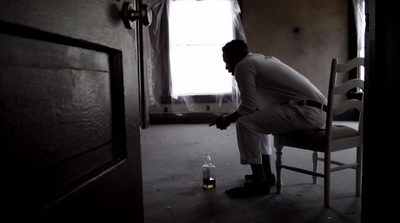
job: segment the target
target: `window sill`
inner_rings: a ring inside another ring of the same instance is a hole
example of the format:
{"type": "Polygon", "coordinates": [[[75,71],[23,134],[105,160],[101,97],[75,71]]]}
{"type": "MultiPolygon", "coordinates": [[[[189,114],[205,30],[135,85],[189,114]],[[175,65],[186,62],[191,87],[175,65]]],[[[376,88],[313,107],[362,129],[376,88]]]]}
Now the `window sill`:
{"type": "MultiPolygon", "coordinates": [[[[226,95],[201,95],[187,96],[188,97],[190,98],[191,102],[198,103],[214,103],[217,101],[222,101],[222,103],[232,103],[232,94],[228,94],[226,95]]],[[[166,104],[186,104],[188,100],[185,100],[186,96],[182,96],[179,96],[178,99],[173,98],[170,96],[162,96],[161,99],[161,103],[166,104]]]]}

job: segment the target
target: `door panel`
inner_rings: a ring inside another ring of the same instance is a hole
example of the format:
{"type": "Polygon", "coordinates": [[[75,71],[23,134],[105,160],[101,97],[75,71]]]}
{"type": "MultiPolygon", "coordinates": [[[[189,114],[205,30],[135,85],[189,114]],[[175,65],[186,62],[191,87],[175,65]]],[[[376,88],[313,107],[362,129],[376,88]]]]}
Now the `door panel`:
{"type": "Polygon", "coordinates": [[[1,186],[1,201],[2,213],[8,216],[11,222],[33,220],[67,222],[88,219],[104,222],[116,222],[128,220],[132,222],[143,222],[143,214],[140,150],[137,48],[136,31],[125,29],[118,15],[122,2],[116,1],[57,1],[37,1],[33,7],[32,1],[0,1],[0,26],[0,97],[0,147],[1,171],[4,181],[1,186]],[[26,9],[23,19],[21,14],[17,9],[26,9]]]}

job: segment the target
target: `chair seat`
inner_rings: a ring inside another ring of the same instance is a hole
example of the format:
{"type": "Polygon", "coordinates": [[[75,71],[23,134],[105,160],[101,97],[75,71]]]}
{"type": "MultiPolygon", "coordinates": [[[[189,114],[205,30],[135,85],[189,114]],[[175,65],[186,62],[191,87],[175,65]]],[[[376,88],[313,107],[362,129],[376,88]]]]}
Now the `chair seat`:
{"type": "MultiPolygon", "coordinates": [[[[279,138],[284,145],[289,146],[298,147],[302,147],[303,149],[307,149],[315,151],[324,152],[327,145],[325,135],[325,129],[315,129],[313,130],[307,130],[297,131],[281,134],[279,134],[279,138]]],[[[347,126],[337,125],[333,125],[332,128],[332,136],[331,140],[338,140],[350,138],[358,138],[358,131],[353,128],[347,126]]],[[[352,140],[355,142],[354,146],[357,146],[358,141],[352,140]]]]}

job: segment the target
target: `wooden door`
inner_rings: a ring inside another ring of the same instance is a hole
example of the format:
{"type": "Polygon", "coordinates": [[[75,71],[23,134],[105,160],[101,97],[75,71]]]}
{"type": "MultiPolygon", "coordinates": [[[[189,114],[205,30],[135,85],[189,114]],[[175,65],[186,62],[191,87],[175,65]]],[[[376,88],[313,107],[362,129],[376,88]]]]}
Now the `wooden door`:
{"type": "Polygon", "coordinates": [[[399,159],[397,154],[399,133],[398,127],[400,124],[400,107],[398,101],[400,94],[399,90],[400,82],[400,68],[399,64],[400,58],[400,15],[394,1],[366,0],[365,64],[365,94],[364,139],[362,198],[362,211],[361,222],[368,222],[372,219],[382,222],[389,222],[398,217],[398,205],[393,205],[393,202],[399,201],[398,184],[394,182],[399,173],[399,159]]]}
{"type": "Polygon", "coordinates": [[[16,1],[0,0],[0,166],[1,222],[73,222],[86,220],[92,222],[143,222],[143,204],[140,147],[139,94],[137,29],[128,30],[124,26],[120,16],[123,0],[44,0],[36,1],[26,0],[16,1]]]}

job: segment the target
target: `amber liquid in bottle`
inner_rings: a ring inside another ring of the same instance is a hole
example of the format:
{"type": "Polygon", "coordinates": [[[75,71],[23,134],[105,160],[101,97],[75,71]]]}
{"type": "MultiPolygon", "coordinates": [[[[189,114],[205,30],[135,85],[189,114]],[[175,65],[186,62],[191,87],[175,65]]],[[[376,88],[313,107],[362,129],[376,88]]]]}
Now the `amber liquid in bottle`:
{"type": "Polygon", "coordinates": [[[206,189],[211,189],[216,187],[216,182],[214,178],[205,178],[207,179],[203,179],[203,188],[206,189]]]}
{"type": "Polygon", "coordinates": [[[216,181],[214,173],[215,167],[216,166],[211,163],[211,158],[210,153],[207,153],[206,156],[206,160],[202,167],[203,169],[203,189],[207,190],[208,189],[212,189],[216,187],[216,181]]]}

